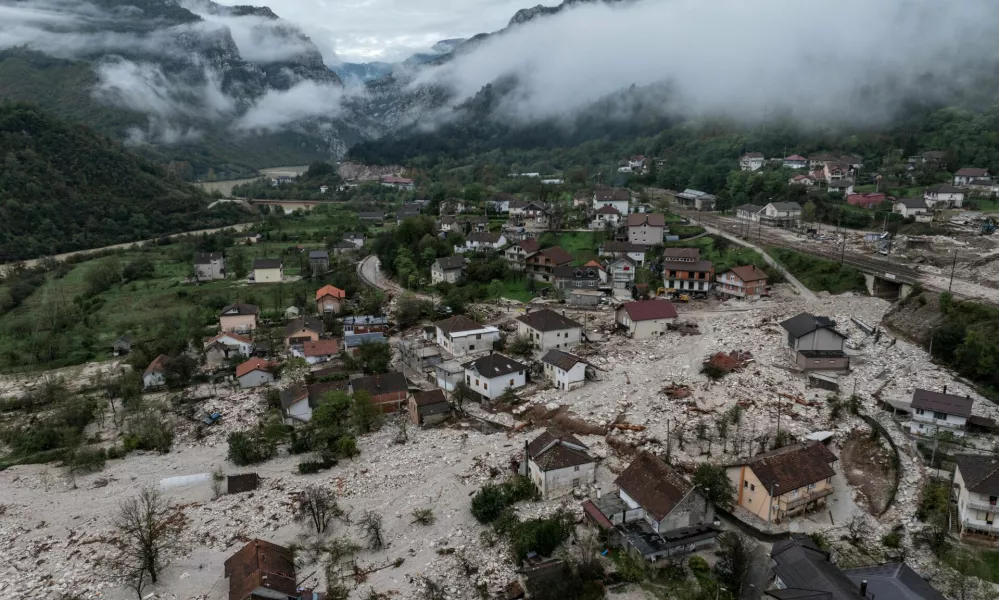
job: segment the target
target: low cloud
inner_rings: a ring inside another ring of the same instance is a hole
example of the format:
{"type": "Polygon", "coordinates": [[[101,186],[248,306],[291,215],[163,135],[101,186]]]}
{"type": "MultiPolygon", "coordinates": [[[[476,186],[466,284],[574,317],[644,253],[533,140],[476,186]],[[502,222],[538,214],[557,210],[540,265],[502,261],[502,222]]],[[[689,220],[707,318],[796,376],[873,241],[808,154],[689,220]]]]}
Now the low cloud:
{"type": "Polygon", "coordinates": [[[216,77],[206,69],[204,82],[197,85],[186,84],[170,79],[156,64],[135,62],[123,59],[111,59],[98,64],[96,68],[100,81],[93,92],[95,96],[112,105],[164,118],[180,117],[216,119],[228,117],[235,111],[235,103],[232,98],[223,93],[216,77]]]}
{"type": "Polygon", "coordinates": [[[341,114],[345,92],[342,87],[310,81],[303,81],[287,90],[272,90],[256,101],[254,105],[234,123],[233,128],[244,131],[264,131],[268,132],[283,129],[292,124],[318,118],[335,118],[341,114]]]}

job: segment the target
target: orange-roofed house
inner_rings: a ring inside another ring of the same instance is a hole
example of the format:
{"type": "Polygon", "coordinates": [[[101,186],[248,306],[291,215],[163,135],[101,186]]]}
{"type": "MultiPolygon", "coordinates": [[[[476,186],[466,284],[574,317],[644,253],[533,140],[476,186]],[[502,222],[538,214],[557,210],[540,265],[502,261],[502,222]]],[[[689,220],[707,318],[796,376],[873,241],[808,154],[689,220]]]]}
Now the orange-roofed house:
{"type": "Polygon", "coordinates": [[[320,313],[338,313],[346,296],[345,291],[331,285],[327,285],[316,291],[316,300],[317,308],[320,313]]]}
{"type": "Polygon", "coordinates": [[[758,299],[768,294],[767,277],[766,273],[754,265],[746,265],[731,268],[717,276],[715,290],[721,294],[730,297],[748,299],[758,299]]]}
{"type": "Polygon", "coordinates": [[[329,361],[334,359],[340,354],[340,344],[338,339],[321,339],[316,341],[308,341],[304,343],[302,352],[305,359],[310,365],[329,361]]]}
{"type": "Polygon", "coordinates": [[[170,360],[168,356],[161,354],[153,360],[144,372],[143,377],[143,385],[145,389],[161,387],[166,384],[166,368],[167,364],[170,360]]]}
{"type": "Polygon", "coordinates": [[[236,376],[242,388],[253,388],[273,382],[275,380],[273,371],[276,365],[273,363],[260,358],[253,358],[236,366],[236,376]]]}

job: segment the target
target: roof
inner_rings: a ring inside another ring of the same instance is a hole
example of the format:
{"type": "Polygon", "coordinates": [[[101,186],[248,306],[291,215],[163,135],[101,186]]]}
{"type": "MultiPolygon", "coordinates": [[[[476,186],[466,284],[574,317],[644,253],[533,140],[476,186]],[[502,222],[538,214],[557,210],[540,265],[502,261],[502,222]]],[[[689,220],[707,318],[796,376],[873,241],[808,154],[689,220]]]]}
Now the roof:
{"type": "Polygon", "coordinates": [[[326,285],[317,290],[315,296],[316,300],[319,300],[327,295],[332,297],[341,299],[345,298],[345,291],[331,285],[326,285]]]}
{"type": "Polygon", "coordinates": [[[859,193],[855,194],[851,194],[847,195],[846,200],[849,203],[858,203],[862,204],[867,203],[879,203],[885,201],[886,197],[885,193],[859,193]]]}
{"type": "Polygon", "coordinates": [[[385,176],[380,180],[385,183],[406,184],[413,184],[413,179],[406,178],[394,176],[385,176]]]}
{"type": "Polygon", "coordinates": [[[294,385],[280,392],[280,401],[283,409],[287,409],[299,401],[309,398],[309,393],[306,387],[299,385],[294,385]]]}
{"type": "Polygon", "coordinates": [[[209,264],[213,261],[221,260],[225,257],[222,252],[213,252],[211,253],[196,253],[194,259],[194,264],[209,264]]]}
{"type": "Polygon", "coordinates": [[[159,373],[165,373],[167,364],[171,358],[163,354],[160,354],[150,363],[144,373],[144,374],[159,373]]]}
{"type": "Polygon", "coordinates": [[[743,266],[732,267],[729,271],[735,274],[740,279],[745,282],[763,280],[767,279],[767,274],[760,269],[755,265],[745,265],[743,266]]]}
{"type": "Polygon", "coordinates": [[[435,264],[442,270],[451,270],[464,268],[466,261],[465,257],[457,256],[453,256],[449,257],[445,257],[436,259],[435,264]]]}
{"type": "Polygon", "coordinates": [[[288,322],[285,327],[285,337],[286,337],[302,329],[307,329],[315,332],[321,334],[325,331],[324,325],[321,319],[310,317],[299,317],[288,322]]]}
{"type": "Polygon", "coordinates": [[[616,214],[621,215],[620,211],[612,205],[605,205],[596,210],[594,214],[616,214]]]}
{"type": "Polygon", "coordinates": [[[624,241],[606,241],[601,246],[601,251],[604,253],[631,252],[640,252],[644,253],[647,250],[645,245],[624,241]]]}
{"type": "Polygon", "coordinates": [[[827,317],[818,317],[814,316],[809,313],[801,313],[778,324],[794,337],[799,338],[821,328],[829,329],[842,337],[846,337],[835,330],[836,323],[827,317]]]}
{"type": "Polygon", "coordinates": [[[947,183],[942,183],[935,186],[933,186],[927,189],[926,192],[933,193],[944,193],[948,194],[959,193],[963,194],[964,190],[947,183]]]}
{"type": "Polygon", "coordinates": [[[956,176],[969,177],[984,177],[988,175],[988,169],[980,168],[969,168],[965,167],[958,170],[955,174],[956,176]]]}
{"type": "Polygon", "coordinates": [[[538,331],[545,332],[576,328],[580,328],[583,326],[574,320],[556,312],[550,309],[541,309],[516,318],[516,320],[538,331]]]}
{"type": "Polygon", "coordinates": [[[704,260],[690,261],[667,261],[669,260],[663,262],[662,267],[664,271],[680,271],[703,272],[710,272],[713,268],[713,262],[704,260]]]}
{"type": "Polygon", "coordinates": [[[234,316],[225,314],[235,310],[235,315],[245,316],[246,315],[255,315],[259,313],[259,307],[255,305],[238,303],[234,303],[223,307],[221,314],[225,316],[234,316]]]}
{"type": "Polygon", "coordinates": [[[328,259],[329,255],[328,251],[324,250],[315,250],[309,252],[309,260],[316,259],[328,259]]]}
{"type": "Polygon", "coordinates": [[[435,389],[430,391],[422,391],[414,393],[413,398],[416,405],[420,407],[433,405],[436,404],[448,404],[448,401],[442,389],[435,389]]]}
{"type": "Polygon", "coordinates": [[[863,581],[867,582],[867,592],[878,600],[945,600],[945,596],[935,589],[905,563],[901,562],[846,569],[842,572],[858,587],[863,581]]]}
{"type": "Polygon", "coordinates": [[[748,459],[745,463],[754,473],[768,492],[773,489],[776,496],[834,476],[835,472],[830,463],[837,460],[835,455],[819,442],[808,442],[784,447],[748,459]]]}
{"type": "Polygon", "coordinates": [[[486,329],[488,326],[476,322],[468,317],[461,315],[457,315],[437,322],[433,325],[444,333],[449,334],[486,329]]]}
{"type": "Polygon", "coordinates": [[[786,161],[807,161],[807,158],[796,154],[795,154],[783,159],[786,161]]]}
{"type": "Polygon", "coordinates": [[[558,265],[572,263],[573,257],[569,252],[558,246],[547,248],[541,250],[540,254],[544,256],[552,262],[558,265]]]}
{"type": "Polygon", "coordinates": [[[563,265],[554,267],[552,274],[555,279],[565,280],[567,279],[584,281],[589,280],[598,281],[600,278],[600,271],[606,270],[602,267],[594,266],[582,266],[563,265]]]}
{"type": "Polygon", "coordinates": [[[229,580],[229,600],[246,600],[258,589],[265,588],[282,596],[293,597],[298,595],[296,585],[296,574],[292,550],[258,539],[254,539],[224,562],[224,574],[229,580]]]}
{"type": "Polygon", "coordinates": [[[625,189],[614,188],[614,189],[597,190],[595,193],[595,197],[597,201],[626,201],[630,199],[630,192],[625,189]]]}
{"type": "Polygon", "coordinates": [[[387,343],[387,339],[382,332],[373,332],[369,333],[349,335],[344,336],[343,343],[346,348],[354,348],[367,343],[387,343]]]}
{"type": "Polygon", "coordinates": [[[487,378],[493,378],[507,375],[511,373],[522,371],[526,371],[528,367],[511,358],[498,353],[492,353],[471,361],[461,364],[465,369],[472,370],[487,378]]]}
{"type": "Polygon", "coordinates": [[[498,243],[502,235],[501,233],[481,232],[473,232],[468,235],[466,239],[468,242],[472,242],[493,244],[498,243]]]}
{"type": "Polygon", "coordinates": [[[346,240],[342,240],[335,243],[332,247],[336,249],[352,249],[356,247],[354,243],[346,240]]]}
{"type": "Polygon", "coordinates": [[[798,203],[794,202],[770,202],[769,205],[780,211],[800,211],[801,207],[798,203]]]}
{"type": "Polygon", "coordinates": [[[521,241],[517,243],[523,252],[527,254],[531,254],[536,252],[540,250],[540,241],[535,238],[530,238],[521,241]]]}
{"type": "Polygon", "coordinates": [[[828,183],[827,187],[832,188],[841,188],[845,189],[853,186],[855,182],[851,179],[844,179],[840,180],[834,181],[828,183]]]}
{"type": "Polygon", "coordinates": [[[355,326],[386,325],[388,322],[388,318],[384,316],[368,315],[356,315],[352,316],[347,316],[343,318],[343,325],[346,326],[355,326]]]}
{"type": "Polygon", "coordinates": [[[954,459],[960,471],[965,484],[969,491],[990,496],[999,496],[999,460],[992,456],[986,455],[958,454],[954,459]]]}
{"type": "Polygon", "coordinates": [[[660,459],[644,451],[615,479],[615,484],[658,521],[664,519],[694,489],[693,485],[660,459]]]}
{"type": "Polygon", "coordinates": [[[648,320],[677,318],[678,314],[675,307],[669,302],[664,300],[643,300],[623,304],[617,309],[626,311],[629,317],[633,321],[644,321],[648,320]]]}
{"type": "Polygon", "coordinates": [[[909,209],[927,209],[928,206],[923,198],[903,198],[898,200],[898,203],[904,206],[909,209]]]}
{"type": "Polygon", "coordinates": [[[566,371],[572,369],[577,363],[590,364],[583,359],[573,354],[555,349],[551,349],[542,357],[541,361],[547,363],[566,371]]]}
{"type": "Polygon", "coordinates": [[[282,262],[280,258],[262,258],[253,260],[253,269],[272,269],[281,268],[282,262]]]}
{"type": "Polygon", "coordinates": [[[224,338],[230,338],[239,342],[249,344],[253,344],[252,340],[248,337],[237,334],[230,332],[223,332],[207,340],[210,342],[218,341],[224,338]]]}
{"type": "Polygon", "coordinates": [[[665,218],[663,214],[657,213],[633,213],[628,215],[627,220],[627,226],[632,227],[646,225],[650,227],[665,227],[665,218]]]}
{"type": "Polygon", "coordinates": [[[946,413],[964,417],[970,417],[972,406],[974,402],[970,397],[966,397],[918,389],[914,389],[911,405],[913,409],[922,409],[946,413]]]}
{"type": "Polygon", "coordinates": [[[554,428],[550,428],[529,443],[526,450],[530,459],[537,464],[542,472],[593,463],[594,459],[586,452],[587,446],[570,434],[562,432],[554,428]]]}
{"type": "Polygon", "coordinates": [[[270,371],[275,365],[273,363],[261,358],[252,358],[237,366],[235,371],[237,378],[256,370],[270,371]]]}
{"type": "Polygon", "coordinates": [[[743,158],[764,158],[764,154],[760,152],[748,152],[743,155],[743,158]]]}
{"type": "MultiPolygon", "coordinates": [[[[751,212],[755,214],[763,209],[765,207],[751,204],[745,204],[736,208],[737,211],[751,212]]],[[[795,179],[798,177],[796,175],[795,179]]]]}
{"type": "Polygon", "coordinates": [[[384,374],[362,377],[351,380],[350,385],[354,393],[361,391],[367,392],[373,396],[378,396],[386,394],[408,391],[409,387],[408,382],[404,374],[400,372],[393,372],[384,374]]]}
{"type": "Polygon", "coordinates": [[[583,265],[585,267],[593,267],[597,268],[601,270],[605,270],[605,268],[599,262],[595,260],[591,260],[583,265]]]}
{"type": "Polygon", "coordinates": [[[380,220],[384,219],[384,215],[382,212],[374,211],[368,212],[358,212],[357,214],[358,218],[362,219],[375,220],[380,220]]]}
{"type": "Polygon", "coordinates": [[[668,260],[671,259],[684,259],[696,261],[700,259],[700,249],[695,247],[696,248],[665,248],[663,252],[663,257],[668,260]]]}
{"type": "Polygon", "coordinates": [[[806,535],[795,535],[792,539],[779,541],[774,544],[771,553],[775,573],[786,586],[777,597],[787,600],[793,599],[860,600],[859,588],[837,567],[829,561],[828,554],[820,549],[806,535]]]}
{"type": "Polygon", "coordinates": [[[340,349],[339,341],[334,338],[329,340],[322,340],[305,342],[304,347],[304,354],[306,357],[315,356],[324,356],[335,355],[339,353],[340,349]]]}

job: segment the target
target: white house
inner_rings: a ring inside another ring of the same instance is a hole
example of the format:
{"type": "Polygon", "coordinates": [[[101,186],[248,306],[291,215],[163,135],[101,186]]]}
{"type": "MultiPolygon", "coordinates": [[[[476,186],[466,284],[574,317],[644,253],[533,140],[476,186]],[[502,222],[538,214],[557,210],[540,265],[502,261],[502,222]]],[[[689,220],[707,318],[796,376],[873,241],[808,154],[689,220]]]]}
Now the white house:
{"type": "Polygon", "coordinates": [[[622,214],[616,207],[607,205],[594,210],[593,216],[589,224],[589,228],[595,230],[616,229],[622,218],[622,214]]]}
{"type": "Polygon", "coordinates": [[[432,284],[437,284],[442,282],[455,283],[459,281],[464,273],[466,262],[466,258],[459,256],[453,256],[451,257],[439,258],[435,260],[431,267],[431,280],[432,284]]]}
{"type": "Polygon", "coordinates": [[[463,246],[454,246],[454,251],[458,253],[473,252],[488,250],[498,250],[505,246],[507,241],[504,235],[500,233],[478,232],[473,232],[468,235],[463,246]]]}
{"type": "Polygon", "coordinates": [[[253,260],[253,267],[252,282],[257,283],[280,283],[283,278],[283,265],[280,258],[270,259],[272,258],[263,258],[253,260]]]}
{"type": "MultiPolygon", "coordinates": [[[[302,355],[308,364],[312,365],[330,361],[336,359],[340,354],[341,348],[338,340],[334,339],[322,339],[320,340],[304,342],[302,349],[302,355]]],[[[293,353],[297,352],[297,347],[292,348],[293,353]]]]}
{"type": "Polygon", "coordinates": [[[462,315],[457,315],[435,323],[436,344],[455,357],[460,357],[470,354],[491,350],[494,343],[500,339],[500,331],[495,327],[480,324],[462,315]]]}
{"type": "Polygon", "coordinates": [[[352,232],[344,233],[344,240],[351,243],[358,249],[362,248],[365,242],[365,237],[363,233],[352,232]]]}
{"type": "Polygon", "coordinates": [[[227,332],[218,335],[204,342],[204,347],[206,348],[214,343],[218,343],[222,345],[230,352],[241,356],[248,357],[253,353],[254,345],[251,339],[237,334],[227,332]]]}
{"type": "Polygon", "coordinates": [[[960,188],[944,183],[925,189],[923,199],[929,208],[935,208],[938,206],[951,208],[954,207],[958,208],[962,207],[965,197],[965,192],[960,188]]]}
{"type": "Polygon", "coordinates": [[[529,367],[499,353],[491,353],[477,359],[467,362],[462,365],[465,370],[465,382],[467,386],[487,400],[493,400],[499,397],[508,389],[516,389],[526,385],[526,377],[529,367]]]}
{"type": "Polygon", "coordinates": [[[982,168],[970,168],[966,167],[959,170],[955,173],[953,181],[953,186],[966,186],[973,180],[983,178],[989,178],[990,176],[988,169],[982,168]]]}
{"type": "Polygon", "coordinates": [[[765,158],[763,154],[759,152],[749,152],[740,157],[740,167],[742,171],[756,171],[762,169],[765,161],[765,158]]]}
{"type": "Polygon", "coordinates": [[[636,278],[637,266],[635,262],[627,256],[622,256],[607,263],[606,269],[609,274],[608,278],[613,289],[625,289],[629,290],[634,286],[636,278]]]}
{"type": "Polygon", "coordinates": [[[641,266],[644,265],[647,246],[626,241],[606,241],[598,249],[598,253],[599,257],[616,258],[628,257],[634,264],[641,266]]]}
{"type": "Polygon", "coordinates": [[[144,372],[143,377],[143,385],[144,389],[150,389],[164,386],[166,383],[166,366],[170,359],[165,355],[161,354],[153,360],[144,372]]]}
{"type": "Polygon", "coordinates": [[[740,219],[750,221],[758,221],[764,208],[763,206],[749,204],[745,204],[736,208],[736,216],[740,219]]]}
{"type": "Polygon", "coordinates": [[[668,324],[676,320],[678,316],[676,309],[670,302],[662,300],[644,300],[622,304],[616,309],[615,320],[618,328],[624,329],[628,336],[637,339],[645,339],[665,334],[668,324]]]}
{"type": "Polygon", "coordinates": [[[787,332],[784,342],[785,350],[796,365],[807,371],[816,370],[849,370],[850,358],[844,351],[846,337],[835,329],[836,323],[827,317],[815,316],[809,313],[801,313],[778,324],[787,332]]]}
{"type": "Polygon", "coordinates": [[[646,165],[646,157],[643,155],[636,155],[628,158],[628,165],[633,171],[640,172],[644,170],[646,165]]]}
{"type": "Polygon", "coordinates": [[[580,343],[582,332],[581,324],[550,309],[543,309],[531,312],[517,318],[517,335],[530,339],[533,345],[541,350],[558,349],[568,349],[580,343]]]}
{"type": "Polygon", "coordinates": [[[386,176],[381,178],[381,186],[404,190],[412,190],[416,187],[413,179],[394,176],[386,176]]]}
{"type": "Polygon", "coordinates": [[[759,221],[771,226],[792,228],[797,227],[801,219],[802,210],[800,205],[795,202],[772,202],[767,204],[759,214],[759,221]]]}
{"type": "Polygon", "coordinates": [[[309,401],[309,395],[308,391],[304,386],[298,385],[293,386],[281,391],[280,396],[281,408],[287,425],[294,425],[307,423],[311,420],[312,412],[312,408],[309,401]]]}
{"type": "Polygon", "coordinates": [[[556,349],[551,349],[543,356],[542,361],[546,377],[551,380],[557,389],[567,391],[582,386],[585,382],[585,376],[588,363],[578,356],[556,349]]]}
{"type": "Polygon", "coordinates": [[[634,213],[628,215],[626,222],[628,241],[635,244],[640,244],[650,246],[662,243],[666,228],[664,215],[659,213],[634,213]]]}
{"type": "Polygon", "coordinates": [[[593,198],[593,209],[596,211],[606,206],[614,207],[617,210],[619,215],[623,215],[628,214],[628,206],[630,199],[630,193],[627,189],[605,189],[595,191],[593,198]]]}
{"type": "Polygon", "coordinates": [[[236,375],[241,387],[245,389],[250,388],[258,387],[274,381],[274,377],[273,370],[275,365],[265,360],[258,358],[252,358],[236,367],[236,375]]]}
{"type": "Polygon", "coordinates": [[[893,212],[898,213],[907,218],[911,217],[920,222],[928,222],[933,219],[926,201],[921,198],[902,198],[897,201],[893,208],[893,212]]]}
{"type": "Polygon", "coordinates": [[[911,406],[912,414],[912,420],[910,424],[910,433],[919,436],[932,435],[940,431],[947,431],[958,437],[964,437],[968,419],[971,415],[972,407],[974,402],[972,398],[918,389],[914,390],[911,406]]]}
{"type": "Polygon", "coordinates": [[[999,461],[991,454],[958,454],[953,458],[956,465],[953,484],[957,489],[957,507],[961,533],[966,532],[999,536],[999,523],[996,519],[997,507],[999,500],[999,461]]]}
{"type": "Polygon", "coordinates": [[[194,265],[195,277],[198,281],[225,279],[226,273],[225,259],[222,252],[212,252],[210,253],[195,253],[194,265]]]}
{"type": "Polygon", "coordinates": [[[550,428],[526,445],[527,476],[545,500],[559,497],[570,493],[575,489],[594,482],[596,462],[588,453],[588,447],[570,434],[550,428]]]}
{"type": "Polygon", "coordinates": [[[807,168],[809,164],[808,158],[795,154],[794,155],[787,157],[783,161],[783,166],[788,168],[799,169],[807,168]]]}

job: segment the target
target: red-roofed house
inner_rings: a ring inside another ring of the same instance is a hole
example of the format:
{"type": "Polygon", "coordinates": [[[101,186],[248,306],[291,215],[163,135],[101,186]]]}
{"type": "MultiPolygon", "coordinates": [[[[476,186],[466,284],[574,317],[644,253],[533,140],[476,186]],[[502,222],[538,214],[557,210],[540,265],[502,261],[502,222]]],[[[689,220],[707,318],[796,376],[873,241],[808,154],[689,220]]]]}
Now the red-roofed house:
{"type": "Polygon", "coordinates": [[[329,361],[334,359],[340,354],[340,345],[339,340],[333,339],[323,339],[315,341],[308,341],[303,344],[303,356],[310,365],[329,361]]]}
{"type": "Polygon", "coordinates": [[[847,204],[867,209],[871,209],[876,206],[882,203],[886,200],[886,195],[883,193],[866,193],[862,194],[858,193],[856,194],[850,194],[846,196],[847,204]]]}
{"type": "Polygon", "coordinates": [[[143,385],[145,389],[160,387],[166,385],[166,366],[170,359],[168,356],[161,354],[152,361],[144,372],[143,377],[143,385]]]}
{"type": "Polygon", "coordinates": [[[720,293],[727,296],[746,299],[758,299],[768,294],[767,277],[766,273],[754,265],[746,265],[732,268],[718,275],[715,289],[720,293]]]}
{"type": "Polygon", "coordinates": [[[413,190],[415,186],[413,179],[394,176],[385,176],[381,178],[381,186],[390,187],[396,189],[413,190]]]}
{"type": "Polygon", "coordinates": [[[540,241],[534,238],[529,238],[517,242],[507,248],[504,254],[507,261],[513,269],[524,271],[526,267],[526,262],[527,258],[537,253],[540,249],[540,241]]]}
{"type": "Polygon", "coordinates": [[[236,376],[242,388],[254,388],[274,381],[274,376],[273,371],[275,364],[260,358],[252,358],[236,367],[236,376]]]}
{"type": "Polygon", "coordinates": [[[646,300],[626,303],[618,307],[615,314],[615,318],[618,328],[625,330],[628,336],[637,339],[645,339],[665,334],[668,324],[676,320],[678,316],[676,309],[670,302],[662,300],[646,300]]]}
{"type": "Polygon", "coordinates": [[[799,169],[807,168],[809,163],[808,158],[795,154],[784,159],[783,166],[788,168],[799,169]]]}
{"type": "Polygon", "coordinates": [[[316,300],[317,308],[320,313],[336,313],[340,311],[342,303],[345,299],[345,291],[331,285],[327,285],[316,291],[316,300]]]}

